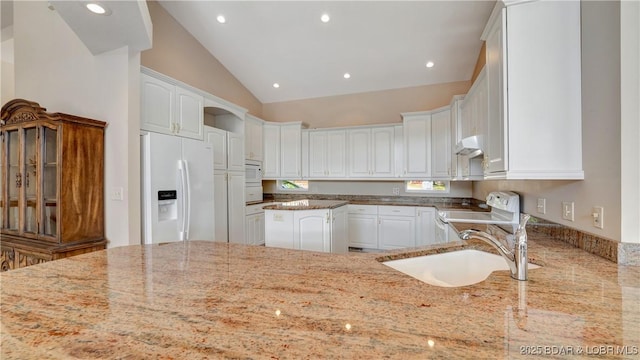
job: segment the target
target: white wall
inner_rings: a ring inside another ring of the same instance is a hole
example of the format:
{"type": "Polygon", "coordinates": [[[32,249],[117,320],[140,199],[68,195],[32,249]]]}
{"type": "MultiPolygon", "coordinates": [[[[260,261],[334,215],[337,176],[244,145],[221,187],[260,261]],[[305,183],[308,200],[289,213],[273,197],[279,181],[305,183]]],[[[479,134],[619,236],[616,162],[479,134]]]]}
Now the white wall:
{"type": "MultiPolygon", "coordinates": [[[[472,186],[471,182],[450,182],[450,192],[446,194],[424,194],[408,193],[404,192],[404,181],[310,181],[310,190],[304,194],[350,195],[394,196],[393,189],[400,188],[400,196],[431,197],[471,197],[472,193],[472,186]]],[[[296,192],[278,190],[276,186],[276,181],[264,181],[264,193],[301,194],[296,192]]]]}
{"type": "Polygon", "coordinates": [[[524,207],[523,211],[548,220],[600,236],[618,241],[621,239],[621,165],[620,76],[620,2],[600,2],[582,1],[582,64],[583,166],[585,173],[585,181],[483,181],[474,183],[473,198],[484,199],[488,192],[496,189],[516,191],[521,194],[524,207]],[[591,215],[593,206],[604,206],[604,229],[593,228],[591,215]],[[575,223],[562,219],[561,206],[562,201],[575,201],[575,223]],[[547,214],[540,214],[536,212],[537,198],[546,198],[547,214]]]}
{"type": "Polygon", "coordinates": [[[129,55],[129,49],[125,47],[94,57],[57,13],[47,8],[47,2],[19,2],[14,3],[15,85],[15,96],[37,102],[51,112],[61,112],[107,121],[105,144],[106,237],[110,242],[109,247],[140,243],[140,221],[132,209],[139,208],[139,166],[138,147],[139,119],[136,112],[139,101],[136,87],[132,90],[131,85],[137,78],[130,82],[129,75],[135,69],[139,70],[139,55],[129,55]],[[109,200],[111,189],[120,187],[124,190],[124,201],[109,200]],[[137,231],[132,237],[134,227],[137,231]]]}
{"type": "MultiPolygon", "coordinates": [[[[11,100],[15,97],[14,61],[14,42],[12,38],[1,41],[0,46],[0,106],[11,100]]],[[[8,31],[12,32],[12,30],[5,30],[2,32],[8,31]]]]}

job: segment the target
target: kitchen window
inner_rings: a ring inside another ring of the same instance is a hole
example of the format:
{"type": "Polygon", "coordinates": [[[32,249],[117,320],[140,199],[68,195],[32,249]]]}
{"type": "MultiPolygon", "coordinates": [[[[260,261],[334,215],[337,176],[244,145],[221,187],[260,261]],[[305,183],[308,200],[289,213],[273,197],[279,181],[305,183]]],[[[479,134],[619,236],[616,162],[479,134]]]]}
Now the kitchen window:
{"type": "Polygon", "coordinates": [[[309,187],[309,182],[306,180],[277,180],[277,187],[279,191],[298,191],[303,192],[308,191],[309,187]]]}
{"type": "Polygon", "coordinates": [[[405,182],[405,192],[410,193],[449,193],[449,181],[443,181],[421,180],[411,180],[405,182]]]}

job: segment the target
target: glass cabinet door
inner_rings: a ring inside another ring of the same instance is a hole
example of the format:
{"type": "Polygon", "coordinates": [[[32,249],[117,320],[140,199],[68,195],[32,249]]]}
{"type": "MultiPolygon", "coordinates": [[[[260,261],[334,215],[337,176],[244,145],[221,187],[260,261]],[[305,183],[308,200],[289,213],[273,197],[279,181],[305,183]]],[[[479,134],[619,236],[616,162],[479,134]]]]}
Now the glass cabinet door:
{"type": "Polygon", "coordinates": [[[43,152],[42,156],[43,162],[43,203],[44,215],[43,227],[39,230],[45,235],[52,236],[56,236],[57,232],[57,201],[58,197],[57,190],[57,166],[58,162],[57,155],[57,130],[43,126],[43,142],[42,146],[43,152]]]}
{"type": "Polygon", "coordinates": [[[18,130],[7,131],[7,147],[7,165],[8,175],[7,179],[8,193],[7,203],[8,211],[8,221],[7,225],[9,230],[17,231],[19,228],[19,191],[22,181],[20,172],[19,159],[20,147],[19,134],[18,130]]]}
{"type": "Polygon", "coordinates": [[[37,176],[37,157],[38,153],[37,134],[37,129],[34,127],[24,129],[24,154],[23,158],[24,172],[22,175],[22,179],[24,190],[25,201],[24,216],[24,232],[29,233],[36,234],[38,227],[37,205],[38,203],[37,199],[38,193],[37,189],[38,185],[37,176]]]}

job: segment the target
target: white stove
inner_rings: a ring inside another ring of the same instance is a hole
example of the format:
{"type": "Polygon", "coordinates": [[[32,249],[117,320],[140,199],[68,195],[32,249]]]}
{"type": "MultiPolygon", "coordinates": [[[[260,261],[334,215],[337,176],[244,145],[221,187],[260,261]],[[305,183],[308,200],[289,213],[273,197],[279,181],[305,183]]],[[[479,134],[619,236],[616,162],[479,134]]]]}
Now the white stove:
{"type": "Polygon", "coordinates": [[[444,223],[473,223],[484,224],[511,225],[517,227],[519,223],[520,208],[519,199],[519,195],[513,192],[492,192],[486,197],[487,205],[491,207],[491,212],[461,211],[462,210],[438,211],[438,219],[444,223]]]}

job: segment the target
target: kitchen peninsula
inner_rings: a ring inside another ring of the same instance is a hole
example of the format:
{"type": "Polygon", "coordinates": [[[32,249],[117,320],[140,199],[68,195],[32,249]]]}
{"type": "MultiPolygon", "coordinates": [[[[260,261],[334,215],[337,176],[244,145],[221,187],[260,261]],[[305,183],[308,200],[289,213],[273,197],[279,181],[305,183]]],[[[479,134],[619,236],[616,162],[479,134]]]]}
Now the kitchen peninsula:
{"type": "Polygon", "coordinates": [[[520,358],[527,354],[564,351],[570,357],[598,353],[613,358],[637,358],[640,341],[640,293],[640,268],[621,266],[531,230],[529,252],[532,261],[543,266],[531,272],[529,282],[512,281],[507,271],[494,272],[483,282],[466,287],[448,288],[430,286],[383,265],[379,260],[471,247],[492,251],[481,242],[451,243],[437,247],[390,252],[383,254],[359,253],[337,254],[197,241],[150,245],[119,247],[20,269],[1,274],[2,359],[119,358],[245,358],[249,359],[304,358],[520,358]]]}

